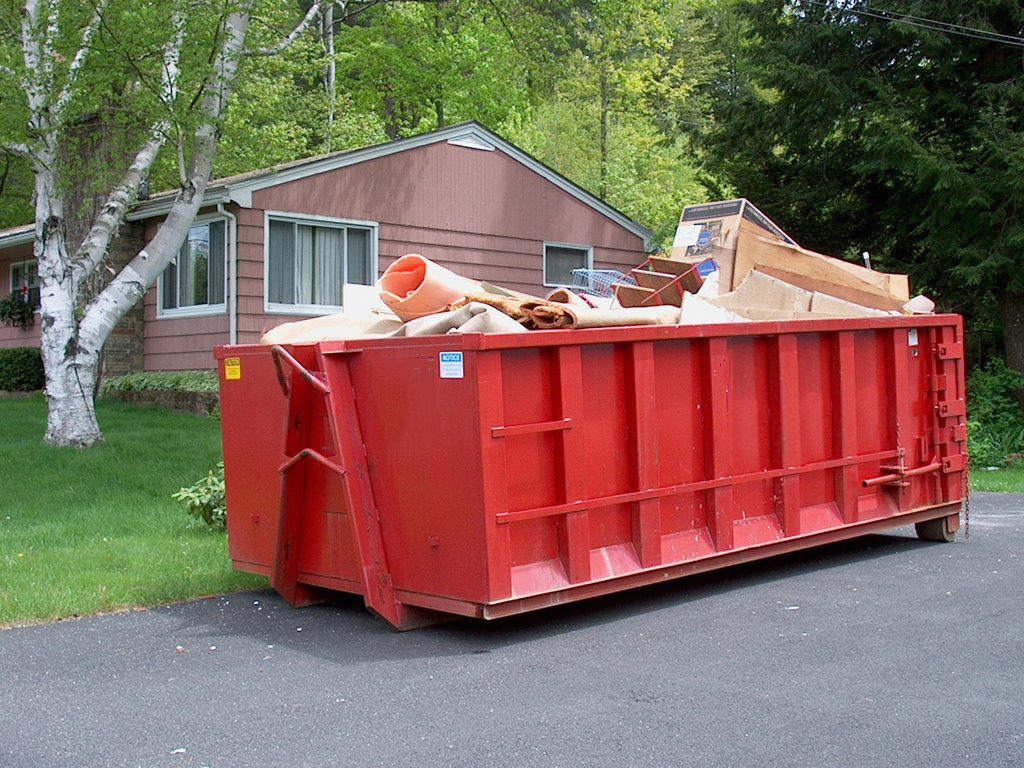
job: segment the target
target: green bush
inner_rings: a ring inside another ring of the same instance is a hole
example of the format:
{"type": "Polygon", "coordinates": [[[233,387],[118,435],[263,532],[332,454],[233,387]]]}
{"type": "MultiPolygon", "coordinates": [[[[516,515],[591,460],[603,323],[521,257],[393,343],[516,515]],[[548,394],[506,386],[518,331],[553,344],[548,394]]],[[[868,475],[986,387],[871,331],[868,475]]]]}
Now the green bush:
{"type": "Polygon", "coordinates": [[[188,513],[195,518],[192,525],[200,525],[212,530],[226,530],[226,506],[223,462],[219,462],[215,470],[210,470],[207,476],[201,479],[191,486],[183,488],[171,496],[176,500],[183,502],[188,513]]]}
{"type": "Polygon", "coordinates": [[[101,387],[101,394],[112,392],[159,391],[192,392],[218,392],[218,379],[215,371],[182,371],[180,372],[148,372],[134,373],[105,379],[101,387]]]}
{"type": "Polygon", "coordinates": [[[11,292],[7,299],[0,300],[0,320],[6,325],[24,329],[33,325],[35,317],[34,307],[16,292],[11,292]]]}
{"type": "Polygon", "coordinates": [[[44,371],[40,351],[36,348],[22,348],[0,349],[0,390],[13,391],[33,391],[43,389],[45,382],[44,371]]]}
{"type": "Polygon", "coordinates": [[[982,367],[977,368],[969,375],[967,383],[968,417],[968,450],[972,464],[977,467],[986,466],[1004,466],[1016,455],[1024,453],[1024,417],[1018,396],[1024,385],[1024,377],[1007,367],[1003,359],[994,359],[982,367]]]}

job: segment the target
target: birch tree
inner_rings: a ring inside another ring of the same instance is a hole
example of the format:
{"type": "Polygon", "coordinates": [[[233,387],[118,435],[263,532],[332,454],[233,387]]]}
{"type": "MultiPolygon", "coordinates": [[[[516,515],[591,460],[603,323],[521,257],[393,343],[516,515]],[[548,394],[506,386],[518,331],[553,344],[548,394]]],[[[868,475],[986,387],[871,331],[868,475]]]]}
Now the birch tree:
{"type": "MultiPolygon", "coordinates": [[[[201,203],[210,177],[224,115],[244,54],[257,0],[130,2],[111,0],[26,0],[20,14],[20,61],[9,55],[0,65],[5,91],[22,93],[22,136],[1,142],[4,152],[29,159],[34,180],[35,254],[40,284],[41,348],[45,371],[48,418],[44,441],[57,445],[89,446],[101,439],[93,399],[103,345],[122,316],[142,298],[181,247],[201,203]],[[138,129],[129,161],[108,190],[81,244],[71,249],[67,235],[66,190],[77,181],[69,177],[61,153],[70,128],[102,98],[121,100],[138,129]],[[101,267],[108,248],[162,148],[177,156],[178,186],[169,214],[150,241],[92,297],[82,290],[101,267]]],[[[317,2],[273,50],[250,49],[250,53],[277,53],[314,22],[321,8],[317,2]]]]}

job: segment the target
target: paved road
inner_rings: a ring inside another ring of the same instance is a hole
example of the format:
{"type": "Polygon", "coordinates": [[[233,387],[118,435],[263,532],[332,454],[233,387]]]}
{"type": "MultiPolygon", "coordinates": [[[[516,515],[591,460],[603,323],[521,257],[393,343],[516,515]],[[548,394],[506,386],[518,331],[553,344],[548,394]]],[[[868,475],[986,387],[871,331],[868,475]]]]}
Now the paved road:
{"type": "Polygon", "coordinates": [[[919,766],[1024,766],[1024,496],[979,494],[973,496],[970,542],[924,544],[904,530],[671,584],[495,623],[462,622],[404,634],[393,633],[353,601],[295,611],[267,590],[105,617],[0,632],[0,766],[167,766],[175,768],[250,766],[919,766]]]}

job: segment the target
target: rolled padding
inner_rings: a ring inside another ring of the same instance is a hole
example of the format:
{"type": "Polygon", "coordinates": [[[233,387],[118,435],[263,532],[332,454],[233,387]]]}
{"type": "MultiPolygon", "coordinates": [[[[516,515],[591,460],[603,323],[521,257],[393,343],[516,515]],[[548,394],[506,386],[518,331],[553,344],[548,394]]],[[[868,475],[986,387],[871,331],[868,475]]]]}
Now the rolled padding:
{"type": "Polygon", "coordinates": [[[414,319],[446,310],[449,304],[469,294],[481,292],[479,283],[463,277],[415,252],[401,257],[387,268],[377,284],[382,299],[389,308],[405,322],[414,319]]]}

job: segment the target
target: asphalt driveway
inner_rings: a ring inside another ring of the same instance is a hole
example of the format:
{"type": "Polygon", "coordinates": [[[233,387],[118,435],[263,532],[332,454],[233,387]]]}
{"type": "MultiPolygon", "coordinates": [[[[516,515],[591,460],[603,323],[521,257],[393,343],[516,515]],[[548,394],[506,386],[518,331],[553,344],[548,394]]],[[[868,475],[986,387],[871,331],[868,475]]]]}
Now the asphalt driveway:
{"type": "Polygon", "coordinates": [[[170,766],[177,768],[248,766],[969,766],[1024,766],[1024,495],[976,494],[972,496],[971,538],[951,544],[922,543],[907,529],[603,599],[492,623],[465,621],[398,635],[367,613],[358,599],[294,611],[267,590],[127,613],[0,632],[0,766],[170,766]]]}

